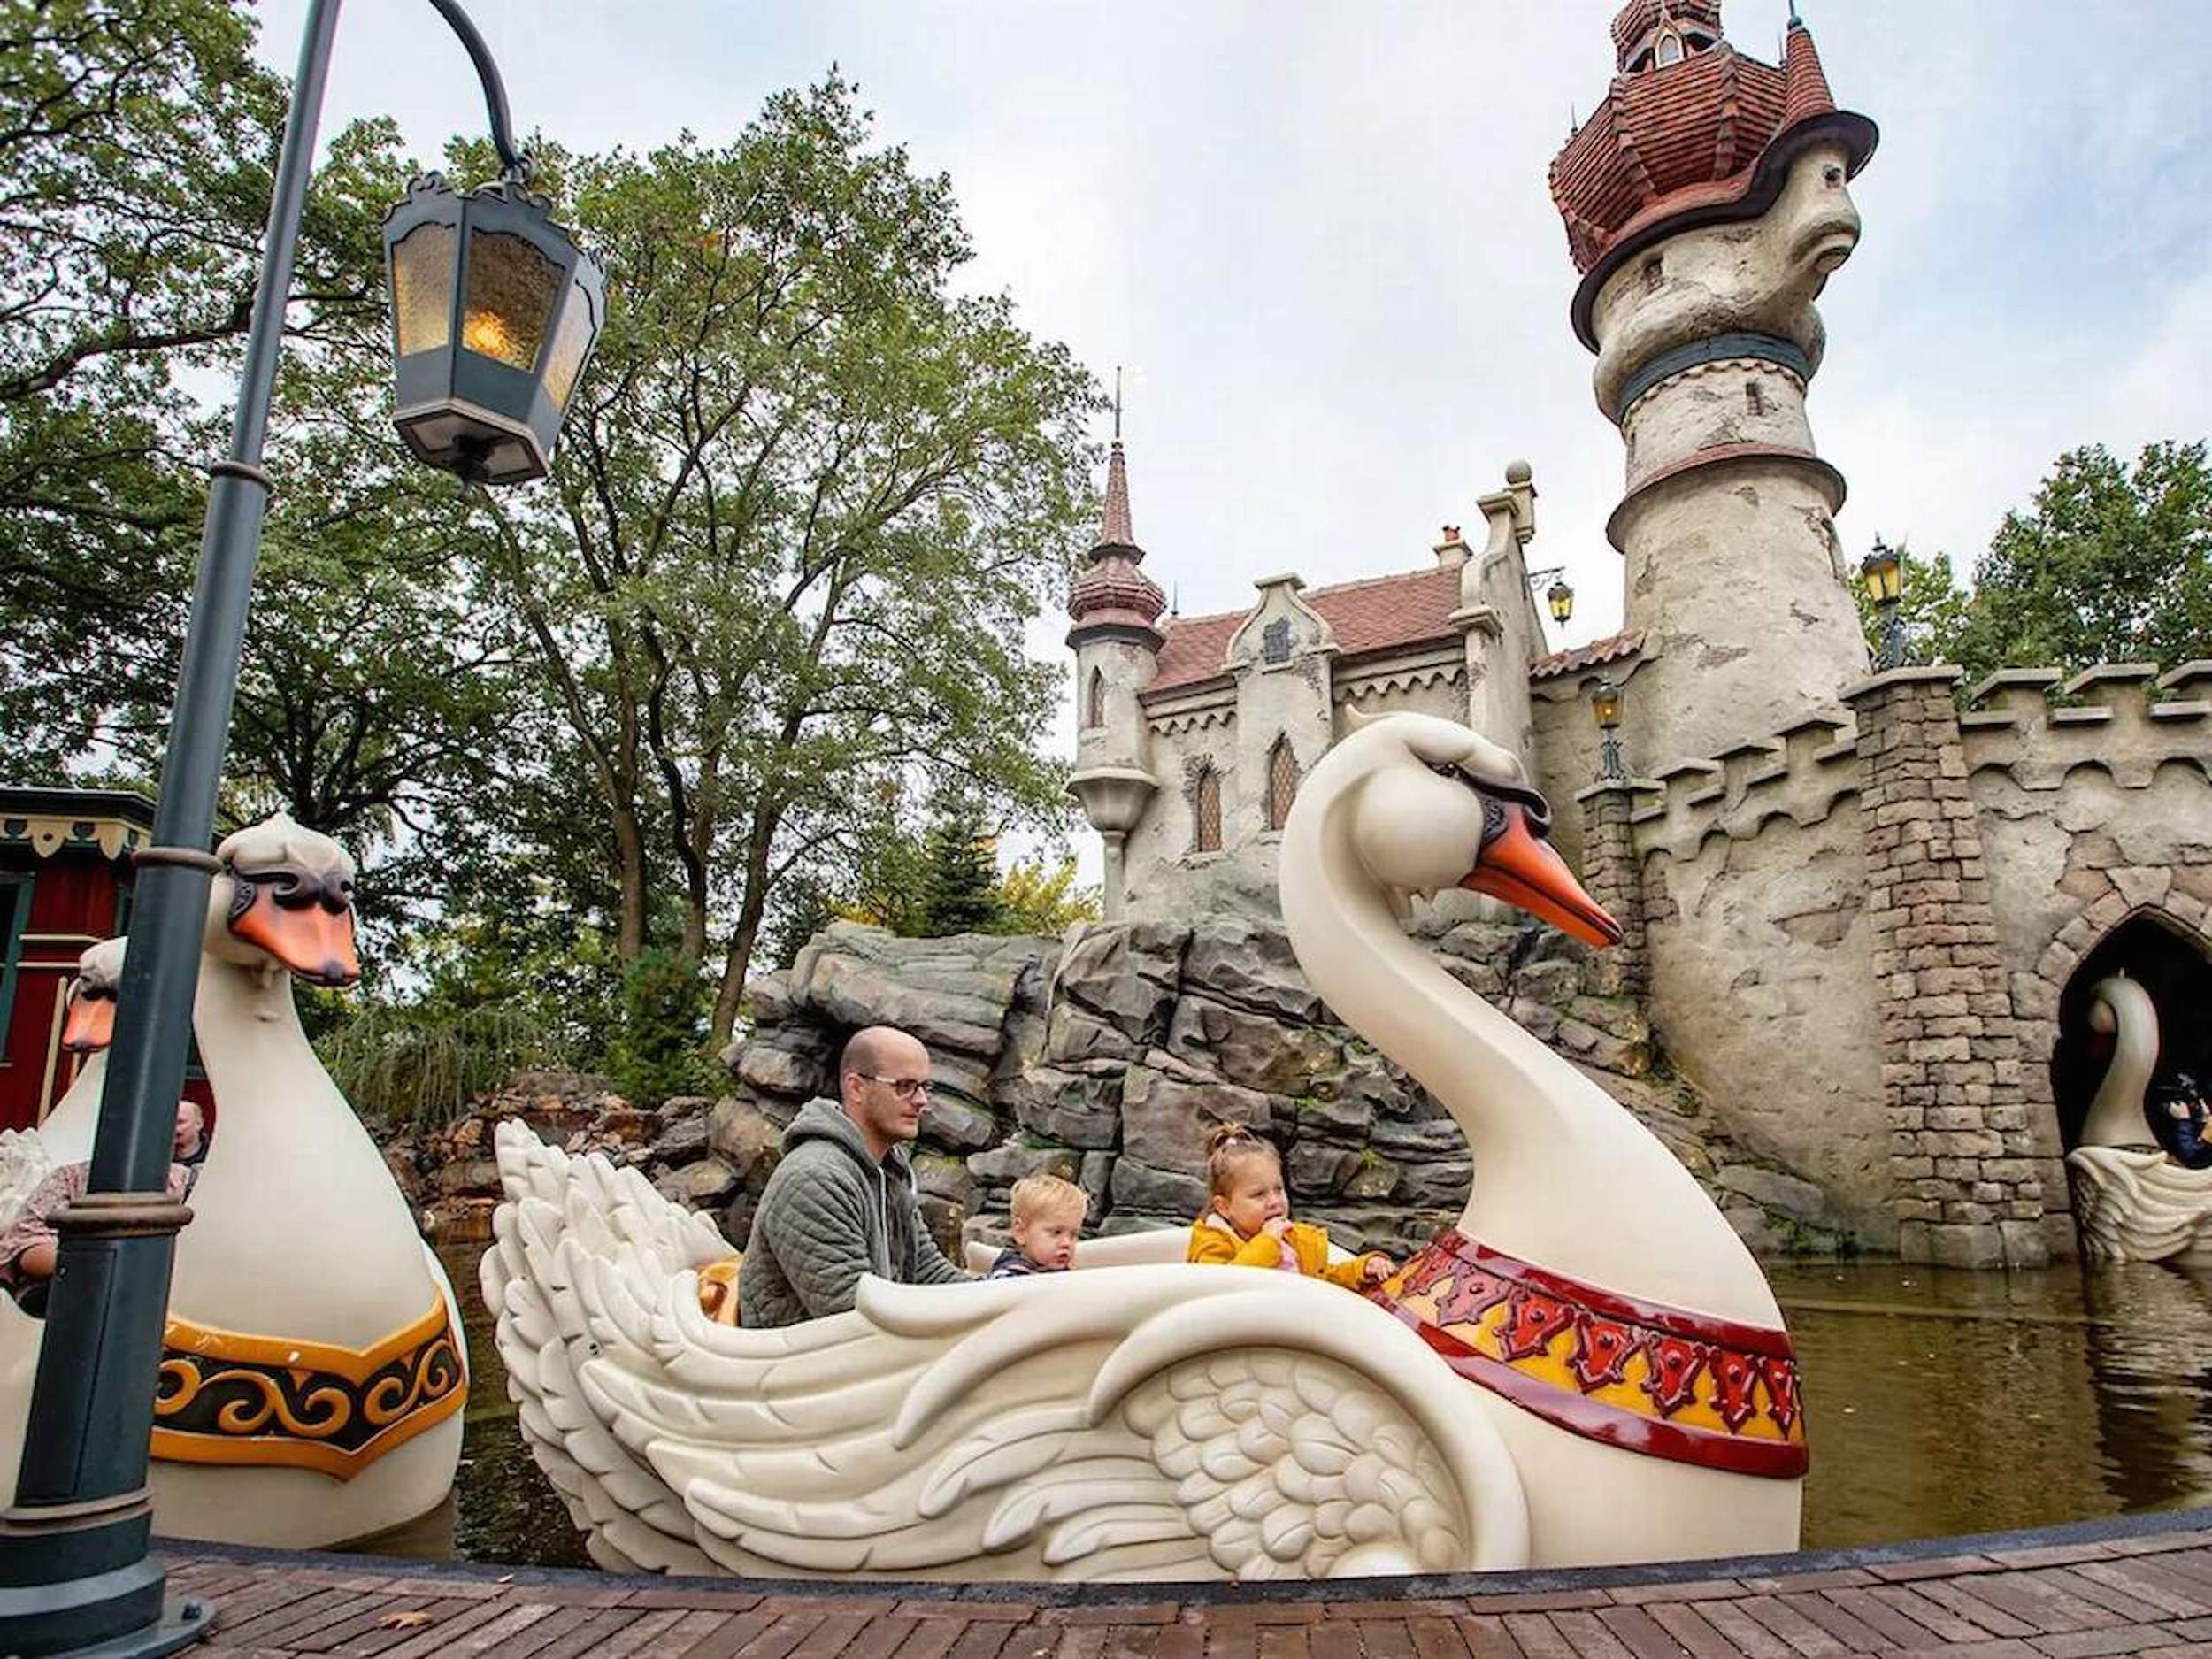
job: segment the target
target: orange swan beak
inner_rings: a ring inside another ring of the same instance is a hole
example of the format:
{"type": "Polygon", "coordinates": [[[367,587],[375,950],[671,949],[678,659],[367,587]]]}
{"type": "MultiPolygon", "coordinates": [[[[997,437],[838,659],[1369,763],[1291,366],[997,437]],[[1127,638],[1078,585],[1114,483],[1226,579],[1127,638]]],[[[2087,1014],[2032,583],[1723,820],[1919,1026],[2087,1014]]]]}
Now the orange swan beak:
{"type": "Polygon", "coordinates": [[[73,1054],[88,1054],[107,1048],[112,1042],[117,1002],[115,997],[104,992],[88,992],[80,988],[72,993],[61,1041],[62,1048],[73,1054]]]}
{"type": "Polygon", "coordinates": [[[1505,816],[1505,828],[1482,846],[1475,869],[1461,880],[1460,887],[1504,901],[1591,945],[1601,948],[1617,943],[1623,935],[1620,925],[1589,896],[1555,850],[1530,827],[1525,808],[1516,802],[1499,803],[1505,816]]]}
{"type": "Polygon", "coordinates": [[[240,874],[236,879],[246,902],[234,907],[228,926],[234,936],[262,949],[297,976],[311,982],[334,987],[354,984],[361,978],[351,906],[342,902],[334,910],[327,895],[295,895],[240,874]]]}

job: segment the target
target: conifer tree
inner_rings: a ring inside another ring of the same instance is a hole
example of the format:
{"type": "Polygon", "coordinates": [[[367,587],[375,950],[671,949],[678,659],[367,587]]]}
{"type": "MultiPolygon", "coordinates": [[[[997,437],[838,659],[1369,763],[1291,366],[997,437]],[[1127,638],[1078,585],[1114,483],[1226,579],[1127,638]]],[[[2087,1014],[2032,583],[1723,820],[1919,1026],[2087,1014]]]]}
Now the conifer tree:
{"type": "Polygon", "coordinates": [[[956,806],[932,826],[926,841],[926,856],[924,880],[926,902],[920,934],[929,937],[995,931],[1000,918],[999,879],[992,840],[973,807],[956,806]]]}

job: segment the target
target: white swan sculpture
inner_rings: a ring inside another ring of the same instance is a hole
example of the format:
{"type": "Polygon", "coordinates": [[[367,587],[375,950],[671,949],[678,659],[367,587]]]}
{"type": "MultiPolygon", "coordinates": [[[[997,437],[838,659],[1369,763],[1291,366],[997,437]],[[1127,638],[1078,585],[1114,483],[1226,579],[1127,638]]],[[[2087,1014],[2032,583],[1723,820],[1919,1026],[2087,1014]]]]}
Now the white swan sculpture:
{"type": "Polygon", "coordinates": [[[2156,1144],[2145,1113],[2146,1096],[2159,1059],[2160,1031],[2156,1008],[2147,988],[2124,973],[2102,979],[2093,988],[2086,1018],[2092,1029],[2115,1036],[2114,1055],[2084,1119],[2079,1143],[2066,1158],[2084,1252],[2091,1260],[2106,1263],[2212,1259],[2212,1169],[2189,1169],[2156,1144]]]}
{"type": "MultiPolygon", "coordinates": [[[[224,841],[211,896],[195,1010],[195,1034],[219,1110],[218,1127],[189,1201],[194,1220],[178,1235],[152,1443],[155,1528],[164,1535],[310,1548],[368,1537],[414,1519],[444,1501],[457,1463],[466,1374],[457,1308],[376,1147],[306,1043],[291,996],[291,976],[336,985],[357,979],[350,898],[354,863],[335,843],[280,814],[224,841]]],[[[0,1456],[11,1487],[42,1326],[0,1297],[0,1456]]],[[[82,1102],[81,1125],[58,1108],[48,1122],[56,1137],[81,1133],[88,1156],[97,1093],[82,1102]]]]}
{"type": "Polygon", "coordinates": [[[79,1067],[67,1089],[39,1125],[22,1131],[0,1132],[0,1225],[10,1220],[56,1166],[88,1157],[104,1072],[127,941],[119,937],[96,942],[81,953],[69,992],[60,1048],[78,1059],[79,1067]]]}
{"type": "Polygon", "coordinates": [[[1805,1446],[1788,1344],[1758,1268],[1681,1165],[1594,1085],[1434,966],[1394,922],[1410,895],[1464,881],[1596,939],[1614,930],[1541,840],[1544,810],[1513,757],[1451,722],[1401,714],[1348,735],[1302,785],[1282,847],[1285,915],[1306,971],[1339,1013],[1421,1079],[1470,1135],[1478,1183],[1463,1223],[1370,1301],[1297,1276],[1171,1264],[1086,1266],[1074,1274],[920,1288],[864,1278],[854,1311],[779,1331],[727,1329],[700,1311],[697,1270],[729,1253],[716,1230],[597,1156],[572,1160],[511,1121],[496,1137],[504,1194],[480,1271],[526,1438],[601,1563],[611,1568],[978,1578],[1312,1578],[1647,1559],[1793,1548],[1805,1446]]]}

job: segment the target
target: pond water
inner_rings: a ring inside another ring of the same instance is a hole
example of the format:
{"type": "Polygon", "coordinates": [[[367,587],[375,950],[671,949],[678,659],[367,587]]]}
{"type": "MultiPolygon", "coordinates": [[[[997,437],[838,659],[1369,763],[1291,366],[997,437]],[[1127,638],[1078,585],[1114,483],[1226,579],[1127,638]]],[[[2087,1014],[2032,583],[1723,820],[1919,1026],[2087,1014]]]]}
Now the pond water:
{"type": "MultiPolygon", "coordinates": [[[[1774,1266],[1770,1275],[1797,1343],[1813,1442],[1803,1544],[1816,1548],[2021,1527],[2212,1503],[2212,1275],[2152,1267],[2087,1271],[2071,1267],[2005,1275],[1857,1263],[1774,1266]]],[[[588,1566],[579,1536],[522,1443],[476,1285],[477,1245],[444,1253],[466,1315],[473,1378],[457,1494],[439,1515],[363,1547],[375,1553],[537,1565],[588,1566]]]]}

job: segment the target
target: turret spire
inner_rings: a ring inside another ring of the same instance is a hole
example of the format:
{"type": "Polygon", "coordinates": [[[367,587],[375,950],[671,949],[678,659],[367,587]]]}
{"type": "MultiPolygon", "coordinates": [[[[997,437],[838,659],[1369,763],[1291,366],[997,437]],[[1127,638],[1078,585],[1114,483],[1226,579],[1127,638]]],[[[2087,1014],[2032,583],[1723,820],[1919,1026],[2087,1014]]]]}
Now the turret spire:
{"type": "Polygon", "coordinates": [[[1130,508],[1125,451],[1118,434],[1111,443],[1101,531],[1094,551],[1113,548],[1136,550],[1130,508]]]}
{"type": "Polygon", "coordinates": [[[1157,649],[1157,618],[1166,604],[1166,595],[1139,568],[1145,556],[1134,540],[1125,455],[1120,431],[1122,407],[1121,373],[1118,366],[1113,409],[1114,420],[1100,531],[1089,555],[1089,565],[1071,588],[1069,608],[1077,626],[1070,641],[1076,644],[1086,632],[1102,629],[1136,630],[1148,636],[1157,649]]]}

